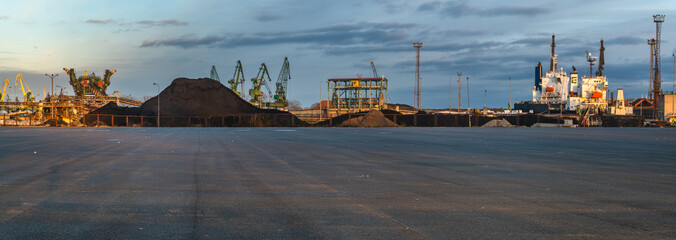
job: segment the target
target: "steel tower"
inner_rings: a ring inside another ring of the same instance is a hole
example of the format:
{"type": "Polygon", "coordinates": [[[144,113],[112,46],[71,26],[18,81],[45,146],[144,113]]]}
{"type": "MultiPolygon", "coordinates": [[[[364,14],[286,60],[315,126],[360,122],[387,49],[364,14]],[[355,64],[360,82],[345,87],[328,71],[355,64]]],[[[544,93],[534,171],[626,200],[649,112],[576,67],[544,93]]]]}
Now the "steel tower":
{"type": "Polygon", "coordinates": [[[654,76],[653,81],[653,98],[654,104],[653,117],[658,120],[661,117],[659,113],[659,109],[660,103],[659,103],[661,92],[661,76],[660,72],[661,58],[660,54],[661,34],[662,22],[663,24],[666,15],[654,15],[654,21],[656,25],[656,36],[654,48],[654,65],[653,63],[654,68],[653,72],[654,76]]]}

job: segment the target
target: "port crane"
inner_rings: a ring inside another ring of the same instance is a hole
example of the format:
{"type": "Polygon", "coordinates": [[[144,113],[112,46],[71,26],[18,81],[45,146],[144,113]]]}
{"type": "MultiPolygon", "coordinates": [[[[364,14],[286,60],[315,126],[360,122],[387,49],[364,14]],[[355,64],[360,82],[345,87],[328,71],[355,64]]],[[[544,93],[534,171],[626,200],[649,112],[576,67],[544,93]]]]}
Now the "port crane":
{"type": "Polygon", "coordinates": [[[290,65],[287,57],[285,57],[281,70],[276,83],[276,89],[274,97],[274,101],[268,105],[271,107],[280,108],[284,108],[288,106],[288,101],[286,97],[288,80],[291,79],[290,72],[290,65]]]}
{"type": "MultiPolygon", "coordinates": [[[[229,87],[230,89],[242,98],[244,98],[243,91],[243,85],[245,80],[243,72],[243,68],[240,60],[237,61],[237,62],[235,71],[232,78],[228,81],[229,87]],[[237,89],[240,84],[241,84],[241,92],[238,92],[237,89]]],[[[212,75],[215,71],[214,67],[212,68],[212,75]]]]}
{"type": "Polygon", "coordinates": [[[268,93],[268,97],[272,95],[270,90],[265,80],[267,75],[267,80],[271,82],[271,78],[270,78],[268,70],[264,62],[259,69],[258,73],[255,78],[251,78],[252,88],[248,91],[251,98],[249,102],[256,106],[261,107],[263,103],[261,97],[265,94],[261,90],[261,86],[265,86],[268,93]]]}
{"type": "Polygon", "coordinates": [[[24,99],[25,102],[31,102],[35,101],[35,99],[32,92],[28,86],[23,79],[23,76],[21,72],[17,74],[15,83],[15,87],[20,84],[24,99]],[[27,89],[28,91],[28,93],[26,93],[25,89],[27,89]],[[25,88],[24,87],[25,84],[25,88]]]}
{"type": "Polygon", "coordinates": [[[11,84],[9,82],[7,78],[5,78],[3,85],[2,96],[0,96],[0,102],[4,102],[5,97],[6,95],[6,91],[7,87],[11,88],[11,84]]]}

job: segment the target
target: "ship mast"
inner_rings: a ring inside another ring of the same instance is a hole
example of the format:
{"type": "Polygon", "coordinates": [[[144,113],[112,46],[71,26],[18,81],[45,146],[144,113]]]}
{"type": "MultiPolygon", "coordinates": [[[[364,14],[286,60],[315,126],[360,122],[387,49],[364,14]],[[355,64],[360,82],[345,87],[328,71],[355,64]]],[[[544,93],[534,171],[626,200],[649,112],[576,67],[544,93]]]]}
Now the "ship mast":
{"type": "Polygon", "coordinates": [[[605,49],[603,45],[603,41],[601,38],[600,42],[601,46],[600,47],[600,54],[598,60],[598,69],[596,73],[597,78],[598,77],[602,77],[603,75],[603,69],[604,71],[603,65],[605,64],[604,57],[604,53],[605,49]]]}
{"type": "Polygon", "coordinates": [[[551,53],[550,58],[550,72],[554,72],[557,67],[556,64],[555,46],[555,35],[552,35],[551,53]]]}
{"type": "Polygon", "coordinates": [[[588,61],[590,65],[589,76],[590,79],[593,78],[592,72],[593,70],[593,65],[595,65],[595,61],[597,60],[597,57],[592,57],[591,52],[590,54],[587,50],[587,61],[588,61]]]}

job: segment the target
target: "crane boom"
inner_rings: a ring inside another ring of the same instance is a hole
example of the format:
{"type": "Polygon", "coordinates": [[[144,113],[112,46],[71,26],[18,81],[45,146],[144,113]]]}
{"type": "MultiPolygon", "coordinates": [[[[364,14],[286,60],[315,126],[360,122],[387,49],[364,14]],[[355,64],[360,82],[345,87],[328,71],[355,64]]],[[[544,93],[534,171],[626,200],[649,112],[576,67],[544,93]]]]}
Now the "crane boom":
{"type": "Polygon", "coordinates": [[[378,78],[380,77],[377,72],[376,68],[373,61],[370,61],[370,63],[372,70],[374,78],[378,78]]]}
{"type": "Polygon", "coordinates": [[[274,102],[271,106],[280,108],[284,108],[288,106],[288,102],[286,97],[288,80],[291,78],[290,73],[290,65],[287,57],[285,57],[284,61],[281,68],[276,84],[276,91],[274,97],[274,102]]]}
{"type": "Polygon", "coordinates": [[[243,68],[240,60],[237,61],[237,62],[235,71],[232,78],[228,82],[230,89],[241,97],[244,98],[243,88],[243,84],[245,80],[243,72],[243,68]],[[240,92],[237,91],[238,84],[242,84],[242,91],[240,92]]]}
{"type": "Polygon", "coordinates": [[[210,72],[210,78],[214,80],[216,80],[220,82],[220,78],[219,78],[218,74],[214,65],[213,64],[210,72]]]}
{"type": "Polygon", "coordinates": [[[21,86],[21,89],[24,97],[24,101],[26,102],[30,102],[34,100],[32,91],[30,89],[27,84],[23,81],[23,76],[21,72],[19,72],[16,77],[15,86],[15,88],[17,84],[21,86]],[[28,91],[28,93],[26,93],[25,89],[27,89],[28,91]],[[25,84],[25,88],[24,87],[25,84]]]}
{"type": "Polygon", "coordinates": [[[0,102],[4,102],[5,97],[6,95],[6,91],[7,87],[11,88],[11,84],[9,83],[8,78],[5,78],[5,80],[3,84],[2,96],[0,96],[0,102]]]}
{"type": "Polygon", "coordinates": [[[268,70],[265,64],[266,63],[262,63],[260,68],[256,77],[251,79],[252,83],[252,87],[249,92],[251,98],[249,102],[255,105],[262,106],[262,102],[260,98],[264,94],[260,90],[261,86],[265,86],[269,96],[272,94],[266,82],[266,75],[268,81],[271,81],[268,70]]]}

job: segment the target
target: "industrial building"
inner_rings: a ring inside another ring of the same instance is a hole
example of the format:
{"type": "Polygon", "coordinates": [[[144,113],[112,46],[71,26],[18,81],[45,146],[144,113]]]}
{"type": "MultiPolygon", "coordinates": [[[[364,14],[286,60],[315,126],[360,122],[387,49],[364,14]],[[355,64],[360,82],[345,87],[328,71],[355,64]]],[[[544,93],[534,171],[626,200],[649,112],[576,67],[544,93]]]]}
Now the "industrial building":
{"type": "Polygon", "coordinates": [[[376,110],[380,110],[386,107],[388,96],[388,80],[383,76],[379,78],[364,78],[360,76],[356,78],[343,78],[327,79],[328,96],[331,101],[327,110],[328,116],[365,111],[376,110]]]}
{"type": "Polygon", "coordinates": [[[665,120],[669,120],[672,119],[676,120],[676,103],[675,105],[676,98],[676,94],[672,93],[670,94],[665,94],[661,95],[661,100],[659,101],[663,104],[660,105],[660,114],[662,117],[663,115],[665,120]]]}

